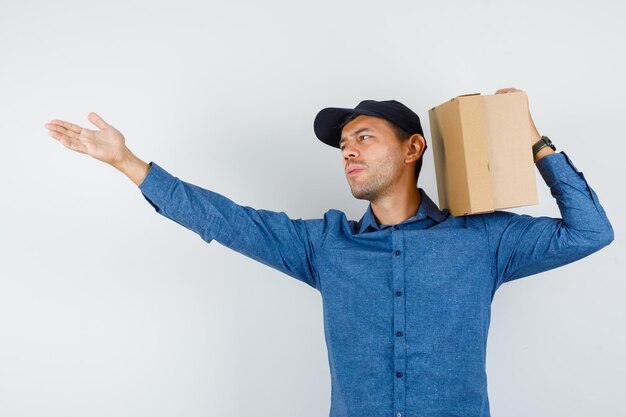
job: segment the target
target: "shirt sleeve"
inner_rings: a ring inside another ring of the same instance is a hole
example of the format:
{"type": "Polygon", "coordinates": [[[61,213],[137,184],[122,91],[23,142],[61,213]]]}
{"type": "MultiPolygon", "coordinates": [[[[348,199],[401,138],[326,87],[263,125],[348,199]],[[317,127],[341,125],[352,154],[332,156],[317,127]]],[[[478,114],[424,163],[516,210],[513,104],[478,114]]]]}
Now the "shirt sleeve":
{"type": "Polygon", "coordinates": [[[590,188],[582,172],[578,171],[564,151],[544,156],[535,164],[557,202],[562,218],[536,217],[501,211],[488,214],[483,217],[487,231],[495,279],[495,289],[505,282],[552,269],[576,261],[597,251],[611,243],[614,238],[614,231],[594,190],[590,188]]]}
{"type": "Polygon", "coordinates": [[[183,181],[173,176],[154,162],[150,162],[151,169],[139,187],[142,194],[158,213],[195,232],[208,244],[214,240],[231,249],[306,283],[314,288],[318,289],[317,273],[314,267],[314,259],[313,245],[321,219],[290,219],[285,213],[259,209],[238,205],[230,199],[217,193],[183,181]]]}

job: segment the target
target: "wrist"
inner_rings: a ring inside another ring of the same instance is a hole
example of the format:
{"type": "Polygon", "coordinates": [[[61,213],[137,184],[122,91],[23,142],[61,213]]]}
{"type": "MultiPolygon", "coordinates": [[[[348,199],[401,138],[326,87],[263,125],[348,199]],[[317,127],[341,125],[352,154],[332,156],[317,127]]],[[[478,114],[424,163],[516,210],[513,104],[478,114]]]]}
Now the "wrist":
{"type": "Polygon", "coordinates": [[[552,154],[556,153],[555,152],[552,148],[548,147],[545,147],[542,149],[534,155],[534,163],[536,163],[540,160],[547,155],[552,154]]]}
{"type": "Polygon", "coordinates": [[[534,158],[534,162],[536,163],[546,155],[555,153],[556,148],[549,138],[546,136],[540,136],[540,138],[534,143],[532,147],[532,151],[534,158]]]}
{"type": "Polygon", "coordinates": [[[120,161],[112,164],[115,168],[122,172],[138,186],[142,183],[150,169],[150,165],[136,156],[127,148],[124,149],[123,157],[120,161]]]}
{"type": "Polygon", "coordinates": [[[133,153],[126,146],[121,152],[121,156],[119,156],[113,161],[110,164],[117,169],[123,172],[134,163],[137,159],[133,153]]]}

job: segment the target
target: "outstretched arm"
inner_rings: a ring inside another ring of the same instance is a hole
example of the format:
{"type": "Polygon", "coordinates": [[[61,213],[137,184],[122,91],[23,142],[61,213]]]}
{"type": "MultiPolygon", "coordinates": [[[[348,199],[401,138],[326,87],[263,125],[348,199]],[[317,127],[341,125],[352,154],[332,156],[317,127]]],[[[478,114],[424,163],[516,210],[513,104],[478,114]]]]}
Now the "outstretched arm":
{"type": "Polygon", "coordinates": [[[146,199],[158,213],[197,233],[207,243],[217,240],[221,244],[242,254],[319,289],[317,274],[315,270],[315,247],[322,230],[323,219],[291,219],[284,213],[243,206],[220,194],[183,181],[172,175],[155,163],[151,162],[151,169],[139,188],[146,199]]]}
{"type": "Polygon", "coordinates": [[[92,130],[61,120],[53,120],[45,124],[51,136],[67,148],[88,155],[111,165],[125,174],[137,185],[146,199],[158,213],[197,233],[208,243],[215,239],[224,245],[245,255],[306,283],[318,289],[317,275],[314,269],[314,245],[323,221],[322,219],[291,219],[284,213],[241,206],[224,196],[185,182],[171,175],[155,163],[148,164],[137,157],[126,147],[124,135],[94,113],[90,113],[88,118],[99,130],[92,130]]]}

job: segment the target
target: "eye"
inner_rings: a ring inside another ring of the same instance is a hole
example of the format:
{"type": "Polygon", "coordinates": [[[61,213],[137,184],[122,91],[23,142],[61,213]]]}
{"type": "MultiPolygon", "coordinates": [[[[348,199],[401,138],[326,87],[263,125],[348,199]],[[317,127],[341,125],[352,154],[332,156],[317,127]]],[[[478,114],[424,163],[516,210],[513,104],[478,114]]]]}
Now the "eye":
{"type": "MultiPolygon", "coordinates": [[[[362,139],[366,137],[371,137],[371,135],[361,135],[357,138],[362,139]]],[[[340,148],[340,149],[342,152],[345,146],[343,144],[340,148]]]]}

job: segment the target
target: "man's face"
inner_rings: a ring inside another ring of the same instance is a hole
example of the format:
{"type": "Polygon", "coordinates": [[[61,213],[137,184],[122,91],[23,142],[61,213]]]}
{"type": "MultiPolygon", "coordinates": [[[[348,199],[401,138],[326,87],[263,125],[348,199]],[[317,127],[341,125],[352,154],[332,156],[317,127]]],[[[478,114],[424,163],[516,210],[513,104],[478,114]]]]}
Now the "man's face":
{"type": "Polygon", "coordinates": [[[345,173],[353,195],[356,199],[376,200],[392,190],[394,184],[398,183],[402,176],[406,167],[403,161],[404,156],[401,144],[388,123],[383,119],[369,116],[361,115],[347,123],[342,130],[340,148],[342,153],[345,173]],[[358,168],[355,172],[350,172],[355,168],[358,168]]]}

